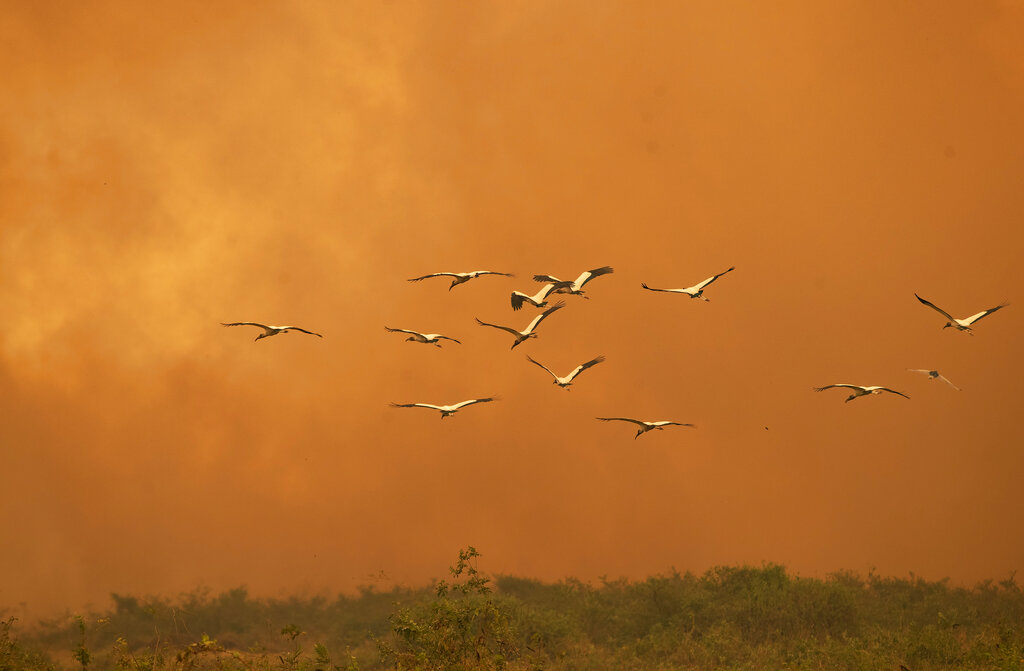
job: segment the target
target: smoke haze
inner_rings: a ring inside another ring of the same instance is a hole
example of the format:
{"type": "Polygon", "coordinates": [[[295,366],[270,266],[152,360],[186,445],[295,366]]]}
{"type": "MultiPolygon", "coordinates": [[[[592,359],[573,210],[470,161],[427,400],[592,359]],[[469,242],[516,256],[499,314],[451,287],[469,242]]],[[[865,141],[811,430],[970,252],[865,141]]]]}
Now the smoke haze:
{"type": "Polygon", "coordinates": [[[257,594],[353,589],[383,572],[388,581],[417,585],[444,573],[458,549],[472,543],[483,553],[482,570],[557,580],[774,561],[811,576],[846,569],[970,581],[1003,577],[1024,565],[1019,484],[1024,476],[1019,306],[979,321],[974,337],[942,329],[943,318],[914,300],[915,291],[960,318],[1021,296],[1024,144],[1024,9],[1016,2],[773,4],[718,2],[282,3],[141,5],[114,0],[94,4],[11,2],[0,19],[0,307],[0,538],[0,606],[45,610],[105,603],[110,592],[148,594],[246,585],[257,594]],[[535,272],[567,278],[606,264],[616,268],[544,323],[538,338],[509,353],[511,338],[473,319],[522,328],[537,311],[509,309],[510,291],[536,292],[535,272]],[[431,410],[390,408],[389,402],[451,403],[495,394],[502,398],[441,421],[431,410]],[[844,392],[810,390],[834,382],[888,385],[912,397],[870,397],[846,404],[844,392]],[[219,326],[232,320],[295,324],[325,334],[323,340],[293,333],[255,342],[256,328],[219,326]],[[599,353],[608,357],[563,393],[524,354],[563,374],[599,353]],[[448,291],[448,279],[404,281],[430,272],[479,269],[517,273],[515,278],[483,277],[448,291]],[[438,350],[383,332],[383,325],[447,334],[463,341],[438,350]],[[698,425],[646,434],[594,416],[670,419],[698,425]],[[639,288],[689,286],[732,267],[699,301],[639,288]],[[965,391],[957,392],[905,369],[937,368],[965,391]]]}

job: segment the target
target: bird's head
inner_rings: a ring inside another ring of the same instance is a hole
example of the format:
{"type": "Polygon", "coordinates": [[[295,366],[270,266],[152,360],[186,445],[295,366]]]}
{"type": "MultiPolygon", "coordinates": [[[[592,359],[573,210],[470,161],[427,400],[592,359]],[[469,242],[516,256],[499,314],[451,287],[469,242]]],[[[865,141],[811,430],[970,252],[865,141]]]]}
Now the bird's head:
{"type": "Polygon", "coordinates": [[[253,342],[255,342],[261,339],[262,338],[267,337],[267,335],[266,333],[262,333],[258,335],[257,335],[253,342]]]}
{"type": "Polygon", "coordinates": [[[414,341],[415,339],[415,338],[411,336],[404,339],[407,341],[414,341]]]}
{"type": "Polygon", "coordinates": [[[449,291],[450,291],[459,283],[456,281],[452,281],[451,285],[449,287],[449,291]]]}
{"type": "Polygon", "coordinates": [[[640,429],[634,437],[634,441],[635,440],[644,432],[643,429],[640,429]]]}

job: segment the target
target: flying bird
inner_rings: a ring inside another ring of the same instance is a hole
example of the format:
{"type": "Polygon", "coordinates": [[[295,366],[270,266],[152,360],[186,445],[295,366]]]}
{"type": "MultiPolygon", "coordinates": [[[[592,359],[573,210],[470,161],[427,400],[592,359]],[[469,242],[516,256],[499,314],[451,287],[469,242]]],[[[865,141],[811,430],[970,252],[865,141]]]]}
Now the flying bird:
{"type": "Polygon", "coordinates": [[[565,306],[564,301],[560,301],[555,305],[546,309],[545,311],[535,317],[523,331],[518,331],[510,327],[497,325],[484,322],[478,318],[475,320],[481,325],[499,329],[507,332],[511,334],[515,337],[515,341],[510,349],[513,349],[520,344],[530,338],[536,338],[537,334],[534,331],[543,320],[549,315],[565,306]]]}
{"type": "Polygon", "coordinates": [[[640,428],[634,438],[635,439],[647,432],[655,429],[660,430],[667,426],[673,426],[694,427],[694,424],[673,422],[674,421],[662,421],[648,422],[629,418],[617,417],[612,417],[608,418],[602,417],[595,418],[602,421],[623,421],[638,424],[640,428]]]}
{"type": "Polygon", "coordinates": [[[605,356],[599,356],[589,361],[578,366],[565,377],[560,377],[548,368],[528,355],[527,359],[534,364],[542,368],[550,374],[554,379],[553,383],[568,391],[574,379],[583,371],[605,360],[605,356]]]}
{"type": "Polygon", "coordinates": [[[608,265],[603,267],[586,271],[581,274],[573,281],[563,281],[549,275],[534,275],[533,280],[540,282],[547,282],[555,284],[554,293],[566,293],[583,296],[584,298],[588,298],[582,290],[583,286],[593,279],[600,276],[613,273],[614,269],[608,265]]]}
{"type": "Polygon", "coordinates": [[[535,295],[530,296],[518,291],[513,291],[511,295],[511,305],[513,310],[518,310],[522,308],[524,302],[528,302],[538,308],[547,306],[546,298],[557,286],[553,283],[548,283],[539,291],[535,295]]]}
{"type": "Polygon", "coordinates": [[[953,317],[948,313],[915,293],[915,297],[923,304],[935,310],[944,316],[948,321],[942,328],[953,327],[962,332],[966,332],[973,335],[973,331],[971,325],[986,316],[1008,305],[1004,303],[966,318],[962,319],[957,319],[953,317]]]}
{"type": "Polygon", "coordinates": [[[832,388],[845,388],[853,390],[853,394],[847,398],[845,403],[861,396],[875,394],[879,394],[883,392],[887,392],[899,395],[909,399],[910,397],[900,392],[881,386],[863,386],[848,384],[833,384],[820,387],[815,387],[813,391],[820,392],[832,388]]]}
{"type": "Polygon", "coordinates": [[[723,275],[735,269],[731,266],[729,269],[713,276],[693,286],[680,289],[663,289],[650,287],[644,283],[641,284],[642,288],[651,291],[655,291],[686,294],[691,298],[700,298],[707,302],[711,300],[703,296],[703,289],[723,275]]]}
{"type": "Polygon", "coordinates": [[[936,370],[920,369],[908,369],[906,370],[924,374],[928,376],[929,380],[941,380],[954,389],[961,392],[961,389],[955,385],[936,370]]]}
{"type": "Polygon", "coordinates": [[[254,339],[257,341],[262,338],[273,336],[284,333],[291,330],[297,331],[323,338],[323,335],[295,326],[275,326],[252,322],[238,322],[234,323],[222,323],[223,326],[235,326],[246,325],[259,327],[265,331],[254,339]]]}
{"type": "Polygon", "coordinates": [[[510,277],[514,277],[514,274],[485,270],[474,271],[462,273],[444,272],[434,273],[415,278],[408,279],[407,281],[413,282],[435,277],[448,276],[453,278],[449,291],[456,286],[483,275],[497,275],[510,277]]]}
{"type": "Polygon", "coordinates": [[[392,328],[385,326],[385,330],[389,332],[396,332],[410,334],[406,341],[413,341],[426,344],[433,344],[440,348],[441,344],[438,341],[442,339],[452,341],[461,344],[459,340],[440,334],[426,334],[417,332],[412,330],[392,328]]]}
{"type": "Polygon", "coordinates": [[[390,406],[399,408],[419,407],[437,410],[440,411],[442,419],[454,414],[463,407],[478,403],[484,403],[499,400],[497,397],[488,397],[490,398],[473,399],[465,401],[452,405],[439,406],[431,404],[419,403],[401,404],[391,402],[390,406]]]}

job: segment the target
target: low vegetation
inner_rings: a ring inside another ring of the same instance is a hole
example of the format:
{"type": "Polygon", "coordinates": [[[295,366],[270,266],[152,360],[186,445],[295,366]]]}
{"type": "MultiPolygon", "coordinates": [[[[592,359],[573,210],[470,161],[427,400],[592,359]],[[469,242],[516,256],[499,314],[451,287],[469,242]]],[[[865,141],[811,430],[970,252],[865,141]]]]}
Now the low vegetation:
{"type": "Polygon", "coordinates": [[[115,669],[129,671],[272,670],[296,671],[526,669],[574,670],[669,669],[910,669],[1024,669],[1024,596],[1013,577],[964,589],[911,576],[903,579],[837,573],[824,580],[791,576],[781,566],[719,567],[700,575],[674,572],[637,581],[605,580],[595,585],[571,579],[552,584],[510,576],[487,578],[478,570],[479,553],[471,547],[461,551],[448,579],[424,589],[393,588],[385,593],[366,587],[356,596],[256,600],[243,587],[214,595],[202,589],[175,599],[113,595],[114,608],[108,612],[73,615],[25,626],[13,617],[0,617],[0,671],[115,669]]]}

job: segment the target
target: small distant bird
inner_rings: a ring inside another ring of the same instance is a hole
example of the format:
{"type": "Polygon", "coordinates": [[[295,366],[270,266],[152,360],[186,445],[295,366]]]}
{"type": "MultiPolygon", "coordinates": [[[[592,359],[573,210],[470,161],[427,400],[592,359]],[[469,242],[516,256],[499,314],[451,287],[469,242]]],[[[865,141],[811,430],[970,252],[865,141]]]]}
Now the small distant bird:
{"type": "Polygon", "coordinates": [[[694,427],[694,424],[673,422],[674,421],[662,421],[648,422],[630,418],[616,417],[607,418],[602,417],[595,418],[602,421],[623,421],[638,424],[640,428],[634,438],[635,439],[647,432],[655,429],[660,430],[667,426],[673,426],[694,427]]]}
{"type": "Polygon", "coordinates": [[[605,356],[599,356],[589,361],[578,366],[565,377],[560,377],[548,368],[528,355],[527,359],[531,362],[547,371],[554,379],[553,383],[568,391],[571,391],[570,387],[574,379],[583,371],[605,360],[605,356]]]}
{"type": "Polygon", "coordinates": [[[955,385],[936,370],[918,369],[908,369],[906,370],[924,374],[928,376],[929,380],[941,380],[954,389],[961,392],[961,389],[955,385]]]}
{"type": "Polygon", "coordinates": [[[644,283],[641,284],[642,288],[651,291],[667,292],[684,294],[688,295],[691,299],[696,298],[700,298],[707,302],[711,300],[703,296],[703,289],[723,275],[735,269],[731,266],[729,269],[713,276],[693,286],[680,289],[668,289],[654,288],[650,287],[644,283]]]}
{"type": "Polygon", "coordinates": [[[465,401],[452,405],[439,406],[431,404],[417,403],[404,404],[392,403],[389,405],[400,408],[417,407],[432,409],[440,411],[442,419],[454,414],[462,408],[473,404],[491,402],[499,399],[495,397],[475,399],[465,401]]]}
{"type": "Polygon", "coordinates": [[[430,274],[415,278],[408,279],[407,281],[413,282],[435,277],[448,276],[454,278],[449,288],[449,291],[456,286],[483,275],[497,275],[510,277],[514,277],[514,274],[485,270],[474,271],[462,273],[442,272],[430,274]]]}
{"type": "Polygon", "coordinates": [[[1005,303],[963,319],[957,319],[953,317],[948,313],[915,293],[915,297],[922,303],[932,308],[944,316],[948,321],[942,328],[952,327],[962,332],[966,332],[973,335],[971,325],[986,316],[1007,306],[1009,304],[1005,303]]]}
{"type": "Polygon", "coordinates": [[[575,295],[580,295],[587,299],[582,289],[588,282],[596,278],[604,275],[613,273],[614,269],[608,265],[603,267],[586,271],[581,274],[573,281],[563,281],[549,275],[534,275],[533,280],[540,282],[549,282],[555,284],[554,293],[567,293],[575,295]]]}
{"type": "Polygon", "coordinates": [[[461,344],[459,340],[440,334],[426,334],[417,332],[412,330],[392,328],[385,326],[385,330],[389,332],[397,332],[411,334],[405,341],[413,341],[426,344],[433,344],[440,348],[441,344],[438,341],[442,339],[452,341],[461,344]]]}
{"type": "Polygon", "coordinates": [[[821,387],[815,387],[813,391],[820,392],[832,388],[845,388],[853,390],[853,394],[847,398],[845,402],[848,402],[854,399],[862,396],[887,392],[899,395],[909,399],[910,397],[900,392],[881,386],[863,386],[848,384],[832,384],[821,387]]]}
{"type": "Polygon", "coordinates": [[[295,326],[279,326],[267,325],[259,323],[249,322],[237,322],[235,323],[222,323],[223,326],[237,326],[244,325],[255,326],[264,329],[264,332],[257,336],[255,342],[262,338],[273,336],[284,333],[291,330],[297,331],[323,338],[323,335],[295,326]]]}
{"type": "Polygon", "coordinates": [[[511,295],[511,305],[513,310],[518,310],[522,308],[524,302],[528,302],[538,308],[547,306],[546,297],[556,288],[554,283],[548,283],[539,291],[535,295],[530,296],[518,291],[513,291],[511,295]]]}
{"type": "Polygon", "coordinates": [[[478,318],[475,320],[481,325],[499,329],[507,332],[511,334],[515,337],[515,341],[510,349],[513,349],[520,344],[530,338],[536,338],[537,334],[534,331],[543,320],[549,315],[565,306],[565,302],[561,301],[555,305],[547,309],[531,321],[524,331],[518,331],[510,327],[497,325],[484,322],[478,318]]]}

